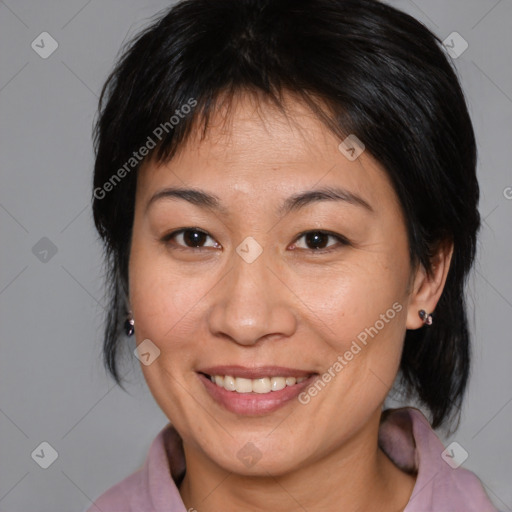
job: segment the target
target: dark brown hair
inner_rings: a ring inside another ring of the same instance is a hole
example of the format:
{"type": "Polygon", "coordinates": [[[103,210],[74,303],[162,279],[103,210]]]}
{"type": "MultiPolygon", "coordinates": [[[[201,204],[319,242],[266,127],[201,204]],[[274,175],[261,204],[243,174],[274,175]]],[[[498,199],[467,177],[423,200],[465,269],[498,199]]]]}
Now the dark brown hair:
{"type": "Polygon", "coordinates": [[[218,100],[245,91],[259,92],[281,106],[284,93],[294,93],[312,108],[321,120],[338,135],[355,134],[387,172],[401,202],[407,225],[411,261],[430,270],[430,258],[437,243],[447,239],[454,242],[454,252],[445,288],[436,309],[432,327],[407,331],[400,369],[402,387],[412,391],[431,410],[433,426],[441,425],[461,404],[469,375],[470,349],[464,291],[466,278],[474,259],[480,219],[478,209],[479,189],[476,176],[476,148],[473,128],[459,81],[439,39],[418,21],[403,12],[375,0],[186,0],[159,14],[151,24],[127,44],[102,90],[94,136],[96,159],[94,172],[93,211],[95,224],[105,246],[110,305],[106,319],[104,346],[105,365],[121,386],[117,362],[123,323],[127,315],[128,269],[138,161],[132,160],[135,151],[149,143],[149,136],[156,144],[143,159],[169,160],[200,120],[207,131],[209,114],[215,110],[218,100]],[[189,113],[183,105],[194,105],[189,113]]]}

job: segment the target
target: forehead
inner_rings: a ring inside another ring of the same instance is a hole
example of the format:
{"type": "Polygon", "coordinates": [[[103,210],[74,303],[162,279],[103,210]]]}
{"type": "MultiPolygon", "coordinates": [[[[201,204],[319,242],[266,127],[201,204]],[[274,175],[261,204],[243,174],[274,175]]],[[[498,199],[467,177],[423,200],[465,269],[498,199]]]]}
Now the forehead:
{"type": "Polygon", "coordinates": [[[286,113],[281,112],[274,104],[247,93],[231,99],[229,103],[224,103],[211,115],[205,137],[201,139],[201,130],[196,128],[169,162],[161,164],[146,162],[139,172],[137,187],[137,200],[146,200],[159,189],[169,186],[188,186],[206,189],[228,201],[240,199],[260,201],[264,198],[286,197],[290,194],[324,186],[340,186],[366,198],[368,202],[381,204],[392,203],[397,204],[397,199],[388,177],[381,166],[366,151],[352,162],[337,148],[343,139],[330,131],[305,104],[291,96],[286,97],[283,103],[286,113]]]}

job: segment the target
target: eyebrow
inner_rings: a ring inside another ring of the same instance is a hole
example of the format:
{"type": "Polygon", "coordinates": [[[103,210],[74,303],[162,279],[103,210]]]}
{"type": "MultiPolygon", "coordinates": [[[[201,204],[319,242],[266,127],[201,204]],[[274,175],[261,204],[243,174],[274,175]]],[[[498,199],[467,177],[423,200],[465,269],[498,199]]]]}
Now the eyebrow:
{"type": "MultiPolygon", "coordinates": [[[[277,210],[277,214],[281,216],[300,209],[317,202],[324,201],[341,201],[352,205],[361,207],[374,214],[374,210],[370,204],[358,195],[340,187],[327,186],[321,188],[307,191],[295,194],[287,198],[284,202],[277,210]]],[[[195,189],[176,187],[169,187],[156,192],[149,200],[146,205],[146,212],[155,202],[165,199],[181,199],[202,208],[211,209],[225,216],[230,212],[225,206],[223,206],[219,197],[215,195],[199,189],[195,189]]]]}

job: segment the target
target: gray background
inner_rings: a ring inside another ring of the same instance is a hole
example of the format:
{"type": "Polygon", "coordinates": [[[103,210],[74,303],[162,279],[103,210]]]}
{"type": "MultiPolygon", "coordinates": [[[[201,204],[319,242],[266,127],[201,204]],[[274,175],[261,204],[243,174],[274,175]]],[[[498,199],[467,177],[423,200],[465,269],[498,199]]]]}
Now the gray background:
{"type": "MultiPolygon", "coordinates": [[[[0,0],[0,112],[1,176],[0,199],[0,345],[0,512],[82,511],[101,493],[141,466],[151,442],[167,420],[149,394],[134,357],[122,369],[130,375],[129,395],[114,385],[101,366],[102,321],[105,304],[101,248],[93,228],[90,205],[93,160],[91,130],[99,93],[123,41],[144,26],[148,18],[170,4],[164,1],[76,0],[64,2],[53,1],[0,0]],[[48,59],[42,59],[30,45],[44,30],[50,33],[60,46],[48,59]],[[45,440],[58,451],[58,459],[47,469],[40,468],[30,455],[45,440]]],[[[461,34],[470,47],[455,60],[469,103],[479,143],[479,173],[482,195],[480,209],[484,220],[477,263],[470,282],[469,304],[475,338],[473,375],[459,430],[444,442],[458,441],[470,454],[463,466],[478,473],[494,503],[502,510],[512,510],[512,388],[510,320],[512,316],[511,250],[512,176],[510,169],[512,158],[512,67],[512,0],[403,0],[389,2],[421,20],[444,40],[453,30],[461,34]]]]}

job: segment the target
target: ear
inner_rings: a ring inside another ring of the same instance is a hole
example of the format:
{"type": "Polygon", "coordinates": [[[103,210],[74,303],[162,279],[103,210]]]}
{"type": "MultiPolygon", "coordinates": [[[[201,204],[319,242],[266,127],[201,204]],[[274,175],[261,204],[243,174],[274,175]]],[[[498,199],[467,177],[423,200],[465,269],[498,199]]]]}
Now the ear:
{"type": "Polygon", "coordinates": [[[412,291],[409,297],[406,326],[407,329],[417,329],[425,325],[419,315],[419,311],[423,309],[428,314],[432,314],[440,298],[444,288],[453,253],[453,241],[447,240],[439,244],[431,260],[432,270],[432,274],[428,275],[423,265],[419,265],[415,273],[412,291]]]}

